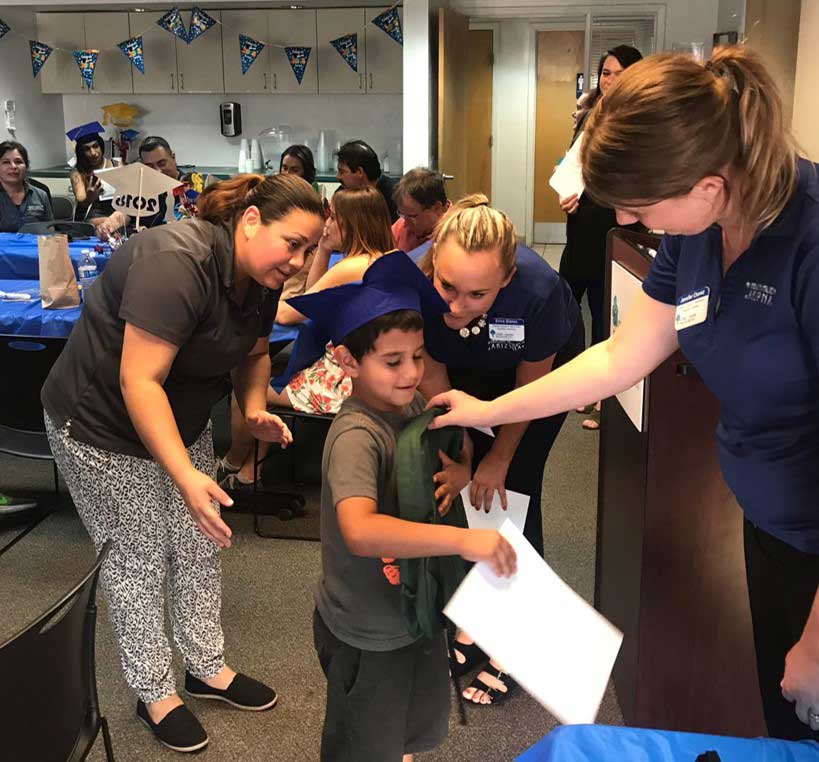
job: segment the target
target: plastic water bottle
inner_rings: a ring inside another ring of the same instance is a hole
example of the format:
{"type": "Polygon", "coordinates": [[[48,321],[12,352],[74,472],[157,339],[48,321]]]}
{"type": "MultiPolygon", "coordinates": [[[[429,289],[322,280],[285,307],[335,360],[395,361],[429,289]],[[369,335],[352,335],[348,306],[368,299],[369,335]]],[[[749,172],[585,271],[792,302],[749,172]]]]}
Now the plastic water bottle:
{"type": "Polygon", "coordinates": [[[96,278],[98,274],[98,270],[95,258],[91,250],[85,248],[81,253],[81,258],[78,266],[78,270],[83,299],[84,302],[88,289],[96,278]]]}

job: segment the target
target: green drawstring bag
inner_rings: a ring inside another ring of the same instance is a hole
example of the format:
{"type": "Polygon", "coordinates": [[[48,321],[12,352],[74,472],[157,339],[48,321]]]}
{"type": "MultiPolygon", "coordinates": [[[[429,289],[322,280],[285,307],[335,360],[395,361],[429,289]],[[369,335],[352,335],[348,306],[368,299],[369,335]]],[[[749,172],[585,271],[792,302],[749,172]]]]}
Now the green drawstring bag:
{"type": "MultiPolygon", "coordinates": [[[[398,439],[396,453],[396,468],[399,516],[402,520],[431,524],[443,524],[464,528],[468,527],[462,499],[457,495],[445,517],[439,514],[435,498],[434,474],[441,470],[440,450],[453,459],[460,457],[463,444],[463,429],[451,427],[429,431],[427,427],[434,417],[445,412],[443,408],[435,408],[416,417],[405,426],[398,439]]],[[[445,623],[443,608],[466,575],[465,561],[458,555],[404,559],[399,559],[402,616],[408,631],[413,637],[431,637],[443,630],[445,623]]]]}

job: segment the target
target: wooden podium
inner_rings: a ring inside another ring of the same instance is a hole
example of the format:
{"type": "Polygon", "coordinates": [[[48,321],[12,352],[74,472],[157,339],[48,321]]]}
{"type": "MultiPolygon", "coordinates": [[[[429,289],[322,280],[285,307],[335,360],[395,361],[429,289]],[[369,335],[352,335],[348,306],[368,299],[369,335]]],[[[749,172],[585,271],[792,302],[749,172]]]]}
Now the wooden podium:
{"type": "MultiPolygon", "coordinates": [[[[743,556],[742,514],[720,473],[714,436],[720,405],[679,351],[651,374],[644,386],[642,432],[633,423],[616,397],[603,401],[601,425],[595,606],[626,635],[612,676],[626,724],[640,727],[752,737],[766,734],[758,688],[743,556]]],[[[609,233],[607,264],[607,303],[611,306],[613,262],[643,282],[660,239],[615,229],[609,233]]]]}

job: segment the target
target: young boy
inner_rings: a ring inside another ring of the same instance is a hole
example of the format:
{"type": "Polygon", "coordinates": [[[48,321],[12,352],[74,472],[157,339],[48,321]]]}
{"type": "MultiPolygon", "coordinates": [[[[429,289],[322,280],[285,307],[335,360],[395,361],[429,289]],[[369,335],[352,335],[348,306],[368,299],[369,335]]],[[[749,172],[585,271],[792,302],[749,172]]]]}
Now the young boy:
{"type": "MultiPolygon", "coordinates": [[[[327,702],[321,752],[321,762],[409,762],[414,753],[433,749],[445,740],[448,729],[449,695],[448,664],[445,635],[414,640],[402,624],[397,559],[458,554],[470,561],[488,561],[498,575],[509,576],[515,572],[515,552],[498,532],[410,522],[399,519],[394,458],[397,438],[406,421],[423,411],[424,402],[417,390],[424,372],[422,312],[441,314],[448,309],[431,284],[404,253],[384,255],[369,268],[361,284],[352,284],[292,299],[293,306],[328,330],[335,346],[335,358],[353,380],[353,393],[338,413],[328,433],[324,449],[321,524],[323,574],[316,595],[314,642],[327,682],[327,702]]],[[[441,505],[447,504],[469,480],[469,468],[450,462],[439,477],[441,505]]]]}

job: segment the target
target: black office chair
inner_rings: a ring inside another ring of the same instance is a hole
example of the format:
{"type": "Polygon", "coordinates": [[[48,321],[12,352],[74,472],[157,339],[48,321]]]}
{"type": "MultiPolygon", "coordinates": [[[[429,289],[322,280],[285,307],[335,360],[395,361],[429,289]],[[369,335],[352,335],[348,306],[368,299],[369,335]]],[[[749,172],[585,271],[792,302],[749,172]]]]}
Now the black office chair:
{"type": "Polygon", "coordinates": [[[66,344],[65,338],[0,335],[0,397],[0,452],[23,458],[53,461],[55,504],[59,499],[59,475],[46,435],[40,393],[44,381],[66,344]]]}
{"type": "Polygon", "coordinates": [[[0,646],[0,672],[4,677],[4,685],[0,695],[0,741],[2,758],[19,762],[80,762],[86,759],[101,729],[108,762],[115,762],[107,720],[100,714],[95,667],[96,587],[101,566],[109,550],[110,540],[103,548],[91,569],[67,594],[23,630],[0,646]]]}
{"type": "Polygon", "coordinates": [[[67,196],[58,195],[53,197],[51,201],[52,205],[52,210],[55,221],[73,221],[75,205],[72,198],[67,196]]]}
{"type": "Polygon", "coordinates": [[[71,240],[86,238],[95,237],[96,233],[94,226],[90,223],[84,222],[77,222],[70,220],[51,220],[53,221],[27,223],[20,228],[18,232],[40,235],[45,235],[64,234],[71,240]]]}

